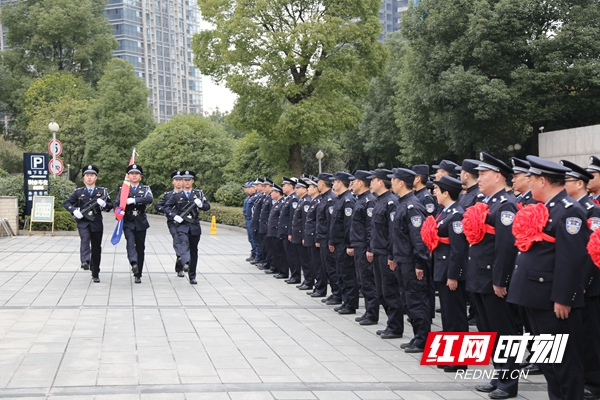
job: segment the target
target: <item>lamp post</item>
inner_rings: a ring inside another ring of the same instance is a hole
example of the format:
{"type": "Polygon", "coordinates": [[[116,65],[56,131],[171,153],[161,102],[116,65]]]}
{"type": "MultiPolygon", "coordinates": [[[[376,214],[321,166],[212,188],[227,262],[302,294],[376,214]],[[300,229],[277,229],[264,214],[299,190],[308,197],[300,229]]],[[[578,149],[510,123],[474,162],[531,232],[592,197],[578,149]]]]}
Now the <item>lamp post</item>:
{"type": "MultiPolygon", "coordinates": [[[[51,132],[52,131],[53,138],[53,142],[57,141],[56,140],[56,133],[59,129],[60,128],[58,124],[53,120],[48,124],[48,128],[51,132]]],[[[54,153],[52,156],[52,160],[53,160],[52,164],[54,167],[56,156],[54,153]]],[[[55,179],[56,177],[56,173],[53,172],[53,175],[55,179]]]]}
{"type": "Polygon", "coordinates": [[[319,150],[316,154],[316,158],[318,159],[319,167],[319,174],[323,173],[322,172],[322,170],[321,161],[324,156],[324,152],[323,154],[322,150],[319,150]]]}

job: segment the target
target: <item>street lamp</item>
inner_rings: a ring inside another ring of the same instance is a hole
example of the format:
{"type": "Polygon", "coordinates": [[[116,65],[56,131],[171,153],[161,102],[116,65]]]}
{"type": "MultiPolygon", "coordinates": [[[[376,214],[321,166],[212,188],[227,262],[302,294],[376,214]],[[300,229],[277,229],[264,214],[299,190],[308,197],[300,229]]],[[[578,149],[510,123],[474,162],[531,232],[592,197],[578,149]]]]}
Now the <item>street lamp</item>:
{"type": "Polygon", "coordinates": [[[378,162],[378,166],[380,169],[384,167],[385,165],[385,163],[384,162],[380,162],[379,164],[378,162]]]}
{"type": "Polygon", "coordinates": [[[508,151],[512,152],[513,151],[520,151],[522,147],[519,143],[517,143],[513,145],[512,144],[507,147],[508,151]]]}
{"type": "MultiPolygon", "coordinates": [[[[53,142],[57,141],[56,140],[56,133],[59,129],[60,128],[58,124],[53,120],[48,124],[48,129],[53,132],[52,133],[53,137],[53,142]]],[[[53,151],[52,159],[52,163],[53,169],[54,172],[54,168],[56,156],[53,151]]],[[[53,172],[53,175],[55,179],[56,177],[56,173],[53,172]]]]}
{"type": "Polygon", "coordinates": [[[322,160],[324,156],[324,152],[323,154],[322,150],[319,150],[316,154],[316,158],[318,159],[319,167],[319,174],[323,173],[322,172],[321,160],[322,160]]]}

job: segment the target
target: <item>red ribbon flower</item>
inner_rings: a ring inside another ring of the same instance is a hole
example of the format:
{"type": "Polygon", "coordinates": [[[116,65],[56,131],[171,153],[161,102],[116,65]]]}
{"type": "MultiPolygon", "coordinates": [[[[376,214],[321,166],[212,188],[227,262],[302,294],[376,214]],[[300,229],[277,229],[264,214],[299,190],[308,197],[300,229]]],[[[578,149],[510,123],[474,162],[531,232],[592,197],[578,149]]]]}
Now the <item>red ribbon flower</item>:
{"type": "Polygon", "coordinates": [[[515,237],[515,245],[520,251],[525,252],[530,249],[534,242],[548,241],[554,243],[556,239],[542,232],[548,221],[549,217],[549,213],[547,207],[542,203],[535,204],[531,204],[516,213],[513,224],[512,232],[515,237]]]}
{"type": "Polygon", "coordinates": [[[468,242],[472,245],[479,243],[484,237],[486,233],[494,233],[494,228],[485,223],[486,219],[490,212],[488,204],[484,203],[477,203],[465,211],[463,218],[463,231],[468,242]]]}
{"type": "Polygon", "coordinates": [[[439,243],[439,238],[437,228],[437,223],[433,216],[428,216],[423,223],[420,231],[422,239],[425,245],[429,248],[430,252],[433,252],[437,247],[439,243]]]}
{"type": "Polygon", "coordinates": [[[587,250],[594,264],[600,269],[600,228],[591,234],[589,241],[587,245],[587,250]]]}

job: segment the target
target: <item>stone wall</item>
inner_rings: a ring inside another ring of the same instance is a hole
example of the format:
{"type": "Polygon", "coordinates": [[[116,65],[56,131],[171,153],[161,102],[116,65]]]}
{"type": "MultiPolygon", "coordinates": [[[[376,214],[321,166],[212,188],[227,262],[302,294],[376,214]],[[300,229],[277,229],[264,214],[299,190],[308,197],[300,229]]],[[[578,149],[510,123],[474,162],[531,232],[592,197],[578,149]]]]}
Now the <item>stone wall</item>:
{"type": "MultiPolygon", "coordinates": [[[[0,196],[0,219],[7,218],[14,233],[17,234],[19,228],[18,201],[17,197],[13,196],[0,196]]],[[[0,230],[0,235],[6,234],[1,228],[0,230]]]]}
{"type": "Polygon", "coordinates": [[[589,166],[589,156],[594,155],[600,157],[600,125],[594,125],[592,126],[582,127],[558,131],[546,132],[539,134],[539,147],[540,157],[548,159],[557,162],[563,159],[571,161],[583,167],[589,166]]]}

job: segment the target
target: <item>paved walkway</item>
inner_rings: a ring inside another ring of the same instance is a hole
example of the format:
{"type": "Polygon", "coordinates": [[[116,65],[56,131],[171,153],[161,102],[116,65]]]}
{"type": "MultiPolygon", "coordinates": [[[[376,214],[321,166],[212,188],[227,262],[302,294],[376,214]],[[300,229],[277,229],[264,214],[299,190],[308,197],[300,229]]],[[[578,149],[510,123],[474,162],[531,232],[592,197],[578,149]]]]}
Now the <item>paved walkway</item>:
{"type": "MultiPolygon", "coordinates": [[[[218,235],[208,235],[209,229],[205,225],[200,247],[198,285],[194,287],[174,273],[174,256],[164,218],[151,215],[147,240],[146,265],[141,285],[134,285],[126,257],[124,241],[113,247],[109,240],[115,222],[107,221],[100,284],[92,284],[90,273],[79,268],[78,236],[23,236],[0,239],[0,398],[63,399],[341,399],[487,399],[486,395],[471,390],[478,381],[463,381],[434,367],[419,366],[420,355],[406,354],[398,348],[411,337],[410,325],[405,326],[408,339],[382,340],[374,333],[385,326],[358,326],[353,316],[341,316],[320,302],[258,270],[243,260],[249,253],[245,232],[236,228],[219,228],[218,235]]],[[[537,376],[521,383],[521,399],[547,399],[543,377],[537,376]]]]}

